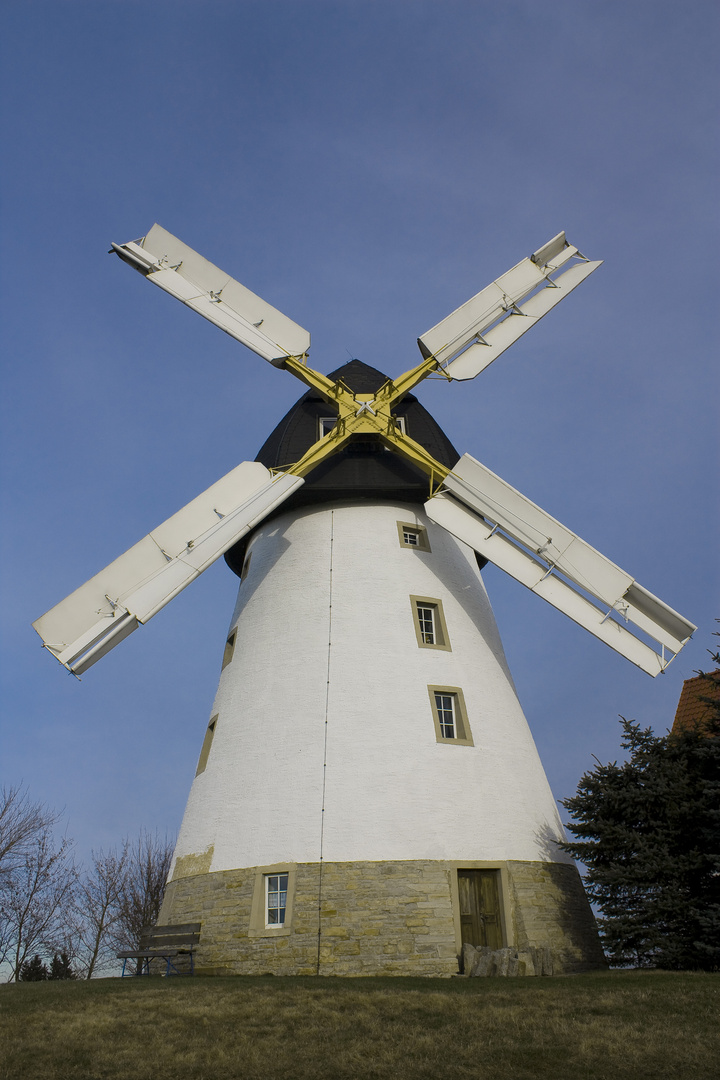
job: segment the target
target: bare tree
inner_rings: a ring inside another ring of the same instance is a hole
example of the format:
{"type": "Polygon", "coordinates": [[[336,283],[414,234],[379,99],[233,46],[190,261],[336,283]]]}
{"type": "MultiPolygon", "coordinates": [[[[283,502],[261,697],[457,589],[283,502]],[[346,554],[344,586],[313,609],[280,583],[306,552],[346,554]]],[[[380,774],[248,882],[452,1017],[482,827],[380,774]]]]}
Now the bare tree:
{"type": "Polygon", "coordinates": [[[92,865],[79,881],[76,896],[73,933],[74,959],[77,967],[88,980],[114,956],[114,934],[121,915],[129,865],[129,842],[125,840],[119,852],[112,848],[109,852],[92,852],[92,865]]]}
{"type": "Polygon", "coordinates": [[[112,942],[120,948],[132,948],[138,945],[142,928],[154,925],[159,914],[174,849],[174,841],[142,831],[137,840],[128,847],[127,863],[118,904],[118,916],[112,942]]]}
{"type": "Polygon", "coordinates": [[[87,979],[103,967],[117,948],[133,948],[138,944],[142,928],[157,922],[174,847],[170,840],[142,831],[136,841],[124,840],[120,850],[93,852],[91,868],[80,877],[72,859],[72,842],[66,838],[56,841],[52,831],[61,816],[41,803],[33,803],[22,785],[2,789],[0,800],[0,964],[8,963],[12,979],[17,981],[24,964],[36,953],[45,955],[64,954],[87,979]]]}
{"type": "Polygon", "coordinates": [[[37,838],[57,823],[62,815],[49,809],[45,804],[31,802],[27,790],[20,785],[3,787],[0,793],[0,882],[22,864],[37,838]]]}
{"type": "MultiPolygon", "coordinates": [[[[11,959],[12,977],[17,978],[19,969],[16,957],[21,956],[20,965],[27,954],[24,944],[27,926],[36,921],[37,893],[48,890],[48,859],[54,867],[65,862],[69,846],[65,841],[63,845],[64,851],[61,858],[53,857],[52,830],[61,815],[40,802],[33,802],[23,785],[13,785],[0,790],[0,964],[11,959]],[[28,911],[23,911],[24,905],[21,893],[29,883],[33,896],[28,898],[28,911]]],[[[34,930],[30,936],[37,941],[34,930]]]]}
{"type": "Polygon", "coordinates": [[[3,946],[2,960],[7,960],[11,968],[11,978],[17,981],[24,962],[33,951],[52,952],[57,949],[65,949],[72,915],[73,896],[77,875],[72,859],[72,843],[67,837],[55,842],[50,824],[46,824],[42,831],[36,833],[31,844],[26,845],[22,864],[16,864],[5,874],[0,895],[0,936],[3,946]]]}

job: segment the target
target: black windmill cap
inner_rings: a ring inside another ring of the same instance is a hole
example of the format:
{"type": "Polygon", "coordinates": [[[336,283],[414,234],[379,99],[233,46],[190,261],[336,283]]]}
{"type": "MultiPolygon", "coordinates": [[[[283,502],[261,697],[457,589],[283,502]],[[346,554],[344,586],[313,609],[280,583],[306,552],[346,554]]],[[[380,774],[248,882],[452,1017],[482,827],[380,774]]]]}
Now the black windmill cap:
{"type": "MultiPolygon", "coordinates": [[[[386,449],[376,436],[353,436],[345,448],[319,464],[306,478],[305,484],[278,509],[278,514],[297,507],[345,499],[421,503],[428,499],[429,482],[426,474],[398,454],[386,449]]],[[[314,388],[299,399],[277,425],[260,450],[256,459],[268,468],[284,468],[298,461],[320,436],[320,419],[333,417],[335,411],[314,388]]],[[[440,426],[412,394],[407,394],[393,411],[395,416],[404,420],[406,432],[442,464],[452,469],[460,456],[440,426]]],[[[385,374],[357,359],[353,359],[328,375],[334,381],[342,380],[355,394],[373,394],[388,380],[385,374]]],[[[225,556],[229,566],[239,575],[248,536],[231,549],[225,556]]]]}

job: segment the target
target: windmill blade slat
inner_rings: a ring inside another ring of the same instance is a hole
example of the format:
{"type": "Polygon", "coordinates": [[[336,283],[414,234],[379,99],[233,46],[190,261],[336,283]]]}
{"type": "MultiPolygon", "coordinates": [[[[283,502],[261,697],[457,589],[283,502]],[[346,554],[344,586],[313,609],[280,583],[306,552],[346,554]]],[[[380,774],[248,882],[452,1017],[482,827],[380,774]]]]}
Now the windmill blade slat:
{"type": "Polygon", "coordinates": [[[429,500],[424,507],[430,518],[531,589],[651,675],[657,675],[669,662],[664,653],[665,648],[677,655],[696,627],[635,582],[633,578],[473,458],[466,454],[445,480],[443,492],[429,500]],[[636,637],[627,625],[629,621],[664,647],[658,652],[636,637]]]}
{"type": "MultiPolygon", "coordinates": [[[[445,481],[445,487],[455,496],[482,515],[485,520],[505,528],[512,536],[538,556],[544,564],[554,565],[583,588],[590,589],[609,605],[632,584],[634,579],[582,540],[577,535],[523,495],[477,460],[466,453],[456,465],[445,481]]],[[[544,565],[541,574],[548,568],[544,565]]]]}
{"type": "Polygon", "coordinates": [[[518,306],[521,314],[511,314],[482,335],[484,343],[478,342],[473,343],[445,367],[446,374],[458,381],[473,379],[524,334],[602,264],[601,261],[577,263],[556,279],[556,287],[545,287],[518,306]]]}
{"type": "Polygon", "coordinates": [[[681,642],[680,648],[686,643],[689,637],[688,628],[691,634],[697,628],[635,581],[626,592],[624,598],[628,612],[628,618],[644,631],[675,651],[672,641],[681,642]],[[658,627],[666,633],[665,639],[659,635],[658,627]]]}
{"type": "Polygon", "coordinates": [[[565,233],[561,233],[532,256],[523,260],[469,300],[420,337],[418,343],[424,356],[433,355],[453,379],[472,379],[600,265],[600,261],[590,262],[580,255],[577,248],[566,242],[565,233]],[[516,318],[533,319],[521,328],[515,322],[511,329],[504,324],[514,321],[517,310],[523,313],[516,318]],[[582,259],[561,273],[556,273],[573,258],[582,259]],[[541,292],[534,297],[530,296],[539,288],[541,292]]]}
{"type": "Polygon", "coordinates": [[[292,494],[304,481],[300,478],[286,474],[273,479],[269,471],[258,462],[243,462],[32,624],[48,649],[71,671],[79,675],[141,624],[146,622],[247,532],[292,494]]]}
{"type": "Polygon", "coordinates": [[[502,528],[531,551],[545,566],[554,568],[581,588],[609,607],[627,608],[628,618],[632,609],[638,616],[637,625],[653,635],[657,641],[676,652],[684,645],[696,627],[636,582],[634,578],[549,514],[469,455],[464,456],[447,479],[446,487],[502,528]]]}
{"type": "Polygon", "coordinates": [[[651,648],[618,623],[605,617],[601,611],[558,577],[538,575],[538,566],[530,556],[500,532],[494,533],[469,510],[449,496],[438,495],[425,506],[428,516],[487,559],[541,597],[652,676],[659,674],[667,662],[651,648]]]}
{"type": "Polygon", "coordinates": [[[539,266],[543,266],[551,263],[555,268],[578,251],[567,243],[565,231],[563,231],[554,237],[539,249],[532,254],[531,260],[539,266]]]}
{"type": "Polygon", "coordinates": [[[310,334],[303,328],[168,232],[156,224],[142,240],[121,245],[113,245],[113,249],[151,281],[197,312],[268,361],[277,364],[289,355],[304,355],[310,347],[310,334]]]}

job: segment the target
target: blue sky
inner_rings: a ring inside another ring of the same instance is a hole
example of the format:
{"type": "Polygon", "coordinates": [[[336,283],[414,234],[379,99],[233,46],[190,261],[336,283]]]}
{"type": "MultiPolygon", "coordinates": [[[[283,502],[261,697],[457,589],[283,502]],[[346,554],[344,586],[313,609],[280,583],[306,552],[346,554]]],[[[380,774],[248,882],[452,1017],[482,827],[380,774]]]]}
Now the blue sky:
{"type": "Polygon", "coordinates": [[[663,731],[671,722],[682,682],[705,664],[717,615],[717,210],[717,3],[644,2],[341,0],[26,2],[4,11],[2,228],[3,266],[2,781],[26,781],[33,796],[63,808],[81,855],[144,827],[174,834],[179,824],[213,698],[236,582],[222,561],[78,682],[42,650],[30,622],[256,449],[303,388],[142,280],[106,251],[160,223],[311,331],[313,365],[328,372],[353,355],[394,375],[419,361],[415,338],[562,228],[585,254],[606,263],[574,294],[473,383],[426,384],[418,394],[461,451],[470,452],[632,574],[645,586],[700,626],[694,639],[664,676],[652,680],[493,567],[484,573],[518,689],[556,797],[571,795],[583,770],[619,755],[619,712],[663,731]]]}

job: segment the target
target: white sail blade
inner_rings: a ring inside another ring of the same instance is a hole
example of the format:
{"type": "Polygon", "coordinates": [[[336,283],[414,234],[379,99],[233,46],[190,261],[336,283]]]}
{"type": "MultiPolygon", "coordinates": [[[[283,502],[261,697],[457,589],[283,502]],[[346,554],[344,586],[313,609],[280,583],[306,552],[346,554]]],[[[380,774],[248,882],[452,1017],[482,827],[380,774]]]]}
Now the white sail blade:
{"type": "Polygon", "coordinates": [[[448,376],[458,380],[467,380],[475,377],[603,263],[589,261],[560,233],[540,249],[500,277],[419,338],[418,343],[424,356],[434,355],[448,376]]]}
{"type": "Polygon", "coordinates": [[[244,535],[304,483],[302,478],[286,474],[274,477],[260,462],[243,462],[32,624],[48,649],[73,673],[81,674],[137,628],[138,624],[145,623],[244,535]]]}
{"type": "Polygon", "coordinates": [[[164,229],[155,224],[144,238],[121,245],[112,244],[112,248],[120,257],[142,273],[147,279],[175,297],[268,361],[279,367],[287,356],[300,356],[306,354],[310,346],[310,336],[308,332],[164,229]]]}
{"type": "Polygon", "coordinates": [[[636,583],[633,578],[469,455],[464,455],[444,482],[443,490],[424,505],[429,517],[650,674],[656,676],[673,658],[665,653],[677,654],[697,627],[636,583]],[[629,622],[660,644],[659,652],[634,634],[629,622]]]}

